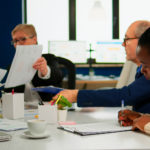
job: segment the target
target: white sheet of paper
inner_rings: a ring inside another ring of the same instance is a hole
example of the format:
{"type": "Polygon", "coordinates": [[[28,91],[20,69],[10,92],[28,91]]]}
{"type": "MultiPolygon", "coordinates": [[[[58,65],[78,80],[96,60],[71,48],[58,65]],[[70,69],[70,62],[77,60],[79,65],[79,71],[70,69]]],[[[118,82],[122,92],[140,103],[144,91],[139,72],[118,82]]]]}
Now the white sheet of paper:
{"type": "Polygon", "coordinates": [[[5,88],[13,87],[21,85],[27,83],[31,81],[36,72],[36,70],[32,67],[36,60],[41,57],[42,51],[42,45],[18,45],[16,49],[16,51],[11,67],[5,84],[5,88]]]}
{"type": "Polygon", "coordinates": [[[0,69],[0,83],[1,81],[4,77],[7,71],[8,70],[2,69],[0,69]]]}

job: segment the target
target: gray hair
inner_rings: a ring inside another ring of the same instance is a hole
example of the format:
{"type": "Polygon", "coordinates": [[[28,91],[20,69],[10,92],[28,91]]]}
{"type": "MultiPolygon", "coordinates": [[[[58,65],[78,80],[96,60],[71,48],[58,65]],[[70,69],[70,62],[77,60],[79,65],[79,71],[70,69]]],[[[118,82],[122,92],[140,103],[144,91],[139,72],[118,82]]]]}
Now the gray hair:
{"type": "Polygon", "coordinates": [[[140,37],[149,27],[150,29],[150,22],[145,20],[141,20],[141,22],[140,20],[135,30],[135,35],[136,37],[140,37]]]}

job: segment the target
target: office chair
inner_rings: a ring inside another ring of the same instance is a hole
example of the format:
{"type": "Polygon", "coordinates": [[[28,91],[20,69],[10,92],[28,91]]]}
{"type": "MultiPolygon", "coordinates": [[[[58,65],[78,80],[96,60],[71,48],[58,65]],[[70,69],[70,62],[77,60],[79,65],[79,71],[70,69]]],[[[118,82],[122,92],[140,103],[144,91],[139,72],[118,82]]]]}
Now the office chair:
{"type": "Polygon", "coordinates": [[[61,57],[57,57],[58,61],[60,65],[60,69],[61,67],[64,73],[67,77],[67,87],[65,88],[70,89],[75,89],[75,85],[76,75],[76,71],[74,63],[73,63],[69,60],[65,58],[61,57]]]}
{"type": "MultiPolygon", "coordinates": [[[[135,80],[136,70],[137,70],[137,66],[136,64],[132,62],[127,60],[124,64],[121,72],[120,75],[119,79],[115,87],[115,88],[119,89],[117,88],[123,88],[121,87],[127,86],[135,80]]],[[[112,89],[112,87],[102,87],[104,88],[99,88],[102,89],[112,89]]]]}
{"type": "Polygon", "coordinates": [[[123,88],[121,87],[126,86],[133,82],[135,79],[135,77],[137,66],[136,64],[130,61],[126,61],[121,72],[120,77],[117,83],[116,88],[123,88]]]}

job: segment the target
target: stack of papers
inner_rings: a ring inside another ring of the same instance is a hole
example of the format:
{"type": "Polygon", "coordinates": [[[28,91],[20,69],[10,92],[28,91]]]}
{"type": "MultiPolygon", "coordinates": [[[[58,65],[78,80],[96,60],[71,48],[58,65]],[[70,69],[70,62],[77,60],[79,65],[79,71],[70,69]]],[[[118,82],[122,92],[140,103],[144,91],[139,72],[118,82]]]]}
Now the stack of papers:
{"type": "Polygon", "coordinates": [[[12,139],[12,136],[6,133],[2,132],[0,132],[0,142],[5,141],[7,141],[12,139]]]}
{"type": "Polygon", "coordinates": [[[127,127],[124,127],[120,126],[116,121],[114,122],[106,122],[94,123],[86,124],[70,125],[61,125],[57,128],[62,129],[66,131],[78,134],[84,136],[89,135],[102,134],[109,133],[122,132],[127,131],[131,131],[132,127],[131,126],[127,127]]]}
{"type": "Polygon", "coordinates": [[[27,129],[27,124],[24,122],[23,122],[16,120],[2,119],[0,119],[0,130],[3,131],[13,131],[18,130],[27,129]]]}

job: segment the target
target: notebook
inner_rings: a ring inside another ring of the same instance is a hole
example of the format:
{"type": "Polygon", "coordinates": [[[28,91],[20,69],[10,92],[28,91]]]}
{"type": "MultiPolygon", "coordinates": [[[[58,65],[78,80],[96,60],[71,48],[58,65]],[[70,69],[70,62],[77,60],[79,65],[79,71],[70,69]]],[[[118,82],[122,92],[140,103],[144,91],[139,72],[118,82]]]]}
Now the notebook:
{"type": "Polygon", "coordinates": [[[69,125],[61,125],[57,128],[60,129],[70,132],[84,136],[89,135],[103,134],[110,133],[120,132],[131,131],[132,129],[132,127],[131,126],[127,127],[123,127],[119,125],[116,121],[112,122],[103,122],[93,123],[85,124],[69,125]]]}

